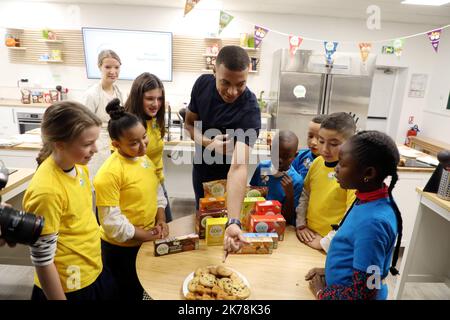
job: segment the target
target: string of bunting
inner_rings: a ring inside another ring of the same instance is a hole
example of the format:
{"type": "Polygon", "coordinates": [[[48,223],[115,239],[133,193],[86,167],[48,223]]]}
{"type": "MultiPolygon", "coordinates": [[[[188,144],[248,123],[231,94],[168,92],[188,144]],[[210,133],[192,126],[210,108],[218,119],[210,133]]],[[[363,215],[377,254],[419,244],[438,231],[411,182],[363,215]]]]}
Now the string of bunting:
{"type": "MultiPolygon", "coordinates": [[[[264,27],[242,19],[239,19],[243,22],[254,26],[254,47],[258,48],[269,31],[288,37],[289,49],[290,54],[293,56],[304,40],[324,43],[325,57],[328,64],[333,64],[333,56],[337,49],[339,43],[357,43],[359,49],[362,62],[365,63],[369,55],[374,43],[388,43],[391,45],[383,46],[383,53],[394,54],[398,57],[402,56],[403,47],[406,39],[412,38],[426,34],[434,50],[437,54],[442,31],[450,26],[450,24],[435,29],[406,36],[382,40],[366,41],[330,41],[319,39],[310,38],[302,36],[289,34],[264,27]]],[[[228,25],[234,18],[230,13],[220,10],[219,27],[219,35],[228,25]]],[[[184,15],[191,11],[200,0],[186,0],[185,11],[184,15]]]]}

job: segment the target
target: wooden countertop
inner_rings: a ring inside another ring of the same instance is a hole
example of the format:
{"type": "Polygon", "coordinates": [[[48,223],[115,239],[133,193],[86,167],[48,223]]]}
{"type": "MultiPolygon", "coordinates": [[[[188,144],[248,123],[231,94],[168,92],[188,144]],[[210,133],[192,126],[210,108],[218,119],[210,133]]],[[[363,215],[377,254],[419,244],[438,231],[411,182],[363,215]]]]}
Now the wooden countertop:
{"type": "Polygon", "coordinates": [[[438,197],[437,194],[428,192],[424,192],[422,188],[416,188],[416,191],[423,196],[436,204],[441,207],[450,212],[450,201],[447,201],[438,197]]]}
{"type": "Polygon", "coordinates": [[[443,150],[450,150],[450,144],[438,140],[423,136],[414,136],[412,137],[411,138],[411,146],[413,147],[417,146],[429,152],[434,155],[438,153],[443,150]]]}
{"type": "Polygon", "coordinates": [[[0,99],[0,107],[15,107],[34,108],[46,108],[52,104],[49,103],[39,103],[23,104],[20,100],[4,99],[0,99]]]}
{"type": "MultiPolygon", "coordinates": [[[[233,254],[228,256],[226,265],[241,273],[249,281],[251,289],[250,300],[270,300],[285,299],[289,300],[306,299],[310,300],[315,299],[308,286],[308,282],[304,280],[305,275],[313,267],[324,267],[326,256],[320,252],[300,243],[296,237],[294,227],[290,226],[286,230],[285,239],[279,242],[278,247],[272,254],[237,255],[233,254]]],[[[139,250],[136,262],[136,267],[139,280],[146,291],[154,300],[176,300],[183,299],[182,292],[182,285],[186,277],[198,268],[203,266],[220,264],[223,252],[223,246],[207,246],[204,240],[200,240],[200,249],[158,257],[153,256],[154,248],[153,242],[144,243],[139,250]]],[[[187,234],[194,232],[195,215],[194,214],[172,221],[169,225],[171,236],[187,234]]]]}
{"type": "Polygon", "coordinates": [[[4,189],[0,191],[0,195],[3,195],[13,190],[25,182],[31,179],[35,173],[35,169],[25,168],[8,168],[11,169],[17,169],[17,171],[9,175],[8,182],[4,189]]]}

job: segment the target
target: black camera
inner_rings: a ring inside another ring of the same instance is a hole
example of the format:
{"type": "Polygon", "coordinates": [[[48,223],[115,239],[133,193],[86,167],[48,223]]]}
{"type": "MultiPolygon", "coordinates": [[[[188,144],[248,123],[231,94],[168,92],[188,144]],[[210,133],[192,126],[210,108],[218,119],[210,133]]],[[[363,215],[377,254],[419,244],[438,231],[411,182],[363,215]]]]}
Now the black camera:
{"type": "MultiPolygon", "coordinates": [[[[27,245],[35,243],[42,231],[44,224],[44,218],[41,216],[37,216],[34,214],[21,211],[8,207],[0,205],[0,238],[4,239],[9,243],[19,243],[27,245]]],[[[6,186],[8,179],[9,173],[2,161],[0,159],[0,190],[6,186]]]]}

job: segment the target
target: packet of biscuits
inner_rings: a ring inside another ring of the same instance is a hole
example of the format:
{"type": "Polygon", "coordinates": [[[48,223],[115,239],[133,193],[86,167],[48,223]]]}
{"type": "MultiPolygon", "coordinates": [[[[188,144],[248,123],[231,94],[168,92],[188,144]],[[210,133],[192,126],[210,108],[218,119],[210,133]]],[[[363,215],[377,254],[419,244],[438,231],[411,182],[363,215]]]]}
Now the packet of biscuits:
{"type": "Polygon", "coordinates": [[[243,300],[248,298],[251,292],[247,281],[231,269],[221,265],[217,266],[210,266],[197,268],[193,274],[191,279],[187,284],[186,288],[184,284],[183,292],[187,300],[243,300]]]}
{"type": "Polygon", "coordinates": [[[226,209],[226,201],[224,197],[220,197],[214,198],[215,197],[211,197],[207,198],[200,198],[199,201],[199,210],[202,212],[210,212],[215,211],[222,210],[226,209]]]}
{"type": "Polygon", "coordinates": [[[217,180],[205,182],[203,183],[204,197],[206,198],[215,197],[213,198],[222,197],[226,197],[226,188],[227,180],[225,179],[220,179],[222,180],[217,180]]]}
{"type": "Polygon", "coordinates": [[[198,210],[196,213],[196,233],[199,235],[200,239],[205,239],[206,233],[206,223],[207,219],[212,218],[217,218],[226,217],[227,215],[227,210],[223,209],[224,210],[220,210],[208,212],[202,212],[198,210]]]}
{"type": "Polygon", "coordinates": [[[159,239],[154,241],[154,255],[159,256],[193,250],[199,249],[199,236],[195,233],[176,237],[168,237],[163,239],[159,239]]]}
{"type": "Polygon", "coordinates": [[[247,243],[244,243],[240,249],[235,253],[239,254],[270,254],[273,252],[274,244],[272,237],[258,237],[244,236],[247,243]]]}

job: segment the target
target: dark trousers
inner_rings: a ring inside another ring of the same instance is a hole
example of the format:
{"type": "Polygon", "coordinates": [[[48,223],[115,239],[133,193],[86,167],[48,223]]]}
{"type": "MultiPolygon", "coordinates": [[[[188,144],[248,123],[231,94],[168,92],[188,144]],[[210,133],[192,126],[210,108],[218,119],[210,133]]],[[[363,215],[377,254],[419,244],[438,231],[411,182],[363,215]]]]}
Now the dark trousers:
{"type": "Polygon", "coordinates": [[[134,301],[138,300],[142,300],[144,290],[138,279],[136,271],[136,257],[139,250],[140,246],[134,247],[122,247],[114,245],[102,240],[101,242],[102,252],[102,258],[104,266],[108,267],[111,271],[119,292],[118,296],[122,300],[134,301]]]}
{"type": "MultiPolygon", "coordinates": [[[[90,285],[86,287],[76,291],[65,293],[67,299],[75,301],[94,300],[118,300],[118,291],[112,273],[108,269],[104,267],[101,273],[94,282],[90,285]]],[[[34,284],[32,292],[31,300],[40,301],[46,301],[47,299],[43,290],[34,284]]]]}

